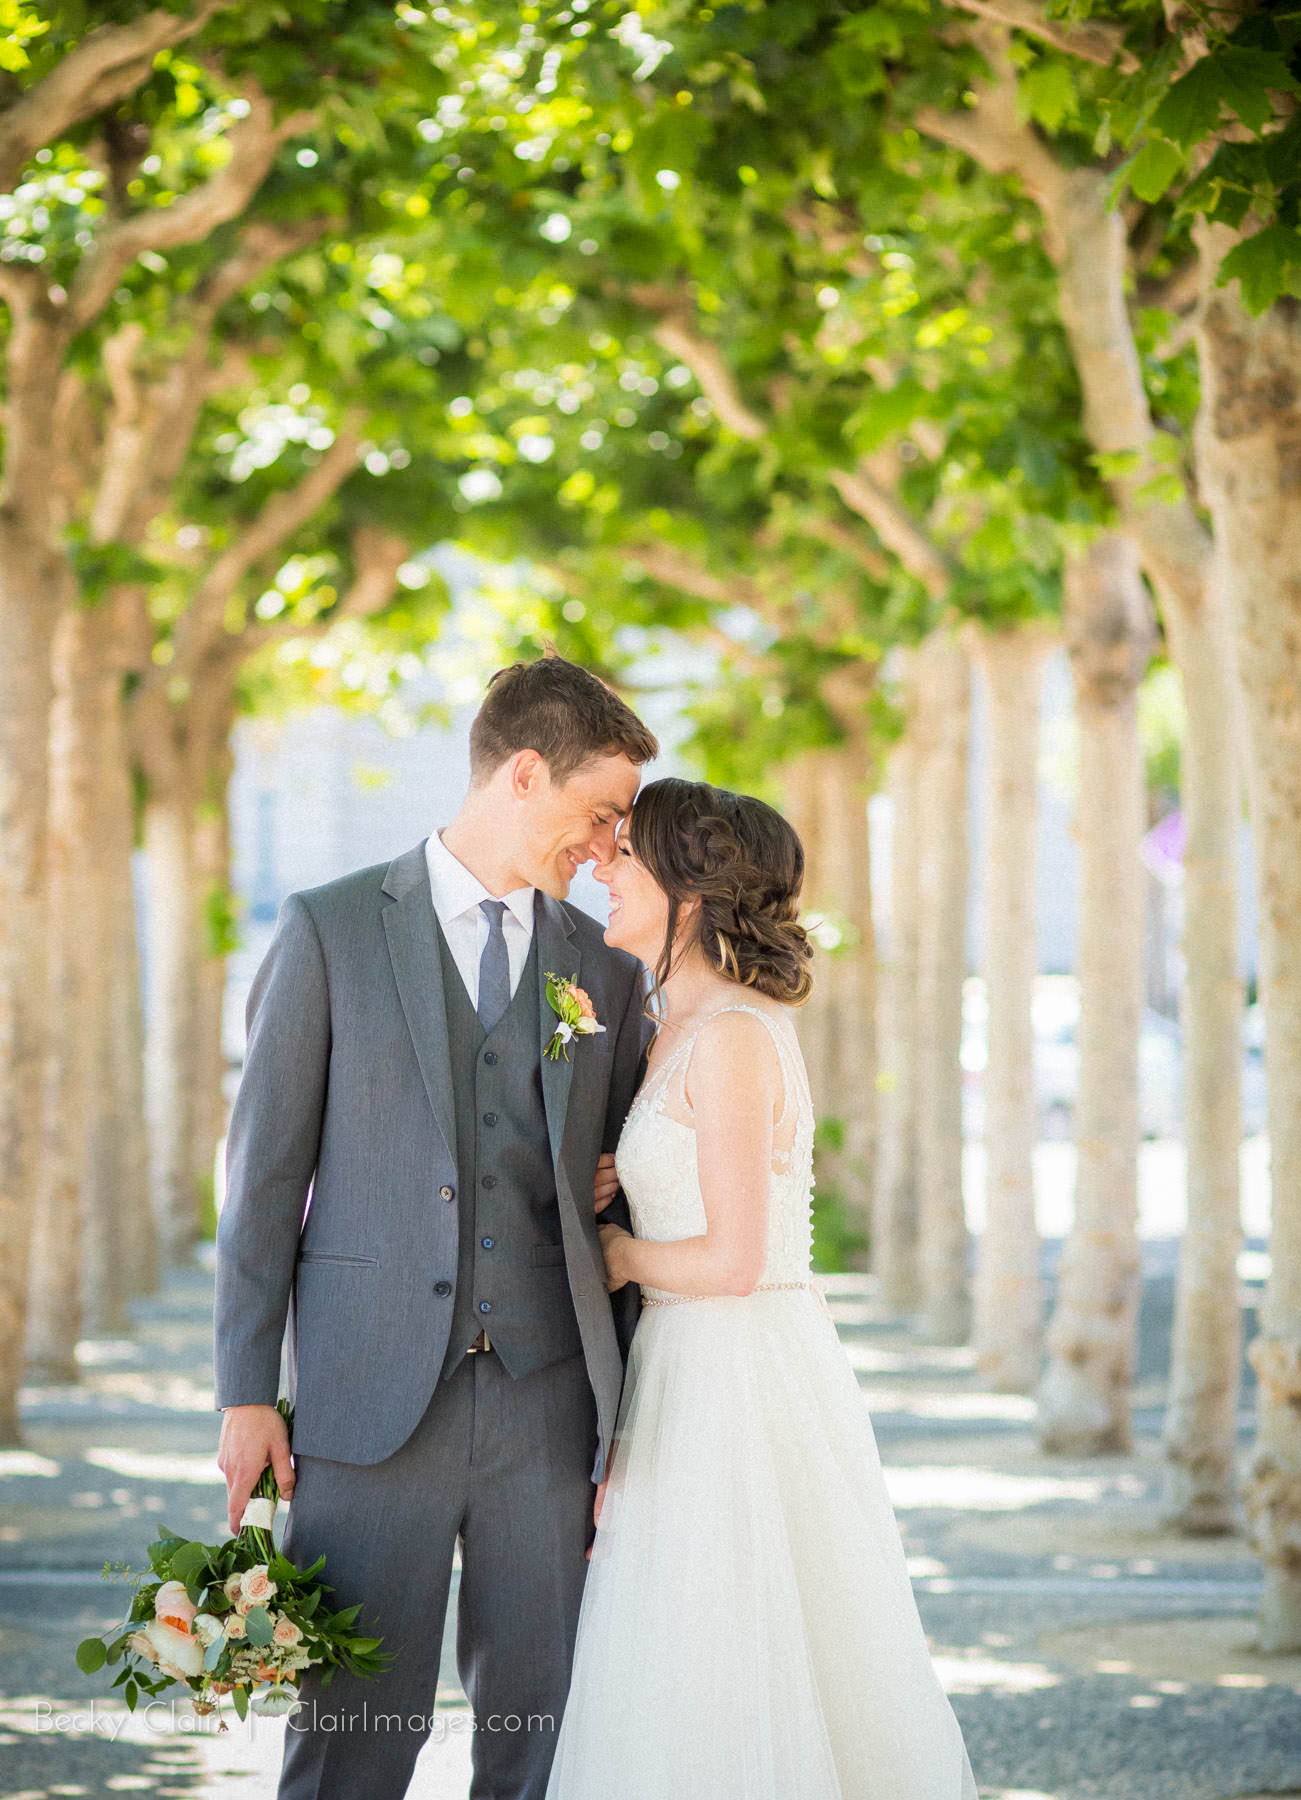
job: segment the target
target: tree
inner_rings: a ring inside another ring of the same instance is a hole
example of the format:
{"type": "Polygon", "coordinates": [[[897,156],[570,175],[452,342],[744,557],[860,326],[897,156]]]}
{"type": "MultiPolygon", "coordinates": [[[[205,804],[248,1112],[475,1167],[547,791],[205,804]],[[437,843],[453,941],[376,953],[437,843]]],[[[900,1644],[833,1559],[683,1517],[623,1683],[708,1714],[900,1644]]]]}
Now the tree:
{"type": "MultiPolygon", "coordinates": [[[[242,378],[241,360],[207,360],[222,310],[265,269],[320,237],[326,225],[315,150],[283,154],[288,141],[321,126],[355,150],[384,141],[376,106],[389,105],[390,149],[403,117],[410,140],[442,77],[435,68],[424,95],[407,81],[376,88],[375,67],[401,68],[413,25],[384,5],[320,0],[286,22],[255,9],[200,5],[184,15],[152,11],[95,30],[75,5],[30,32],[10,76],[0,132],[11,172],[30,174],[14,188],[0,273],[0,297],[7,305],[4,505],[0,512],[0,634],[13,701],[0,734],[0,775],[11,798],[0,824],[13,905],[0,970],[5,1065],[0,1068],[0,1239],[6,1250],[0,1309],[0,1435],[14,1437],[29,1257],[36,1080],[47,1055],[49,1012],[42,983],[48,879],[46,746],[53,688],[53,651],[60,622],[108,599],[139,617],[155,571],[143,543],[168,505],[204,403],[242,378]],[[256,198],[264,213],[239,229],[256,198]],[[317,28],[332,19],[339,34],[322,38],[317,28]]],[[[67,1112],[82,1077],[57,1042],[52,1049],[51,1107],[67,1112]]],[[[110,1008],[101,985],[87,1016],[133,1029],[129,984],[118,975],[110,1008]]],[[[95,1029],[98,1089],[134,1105],[136,1084],[103,1082],[111,1032],[95,1029]]],[[[102,1115],[89,1135],[89,1165],[100,1182],[112,1164],[102,1115]]],[[[129,839],[119,836],[102,890],[121,896],[129,839]]],[[[130,1280],[145,1275],[151,1257],[138,1228],[130,1233],[130,1280]]],[[[81,1132],[52,1117],[48,1127],[71,1159],[81,1155],[81,1132]]],[[[120,746],[120,718],[102,719],[103,741],[120,746]]],[[[85,654],[64,661],[98,680],[85,654]]],[[[420,17],[427,48],[444,36],[420,17]]],[[[66,1204],[71,1165],[59,1178],[66,1204]]]]}
{"type": "MultiPolygon", "coordinates": [[[[916,120],[926,132],[1023,183],[1044,217],[1046,247],[1058,273],[1061,310],[1082,386],[1084,424],[1124,525],[1154,586],[1183,686],[1187,716],[1182,802],[1188,833],[1185,950],[1188,983],[1183,1022],[1188,1069],[1186,1117],[1190,1228],[1181,1265],[1175,1385],[1166,1437],[1171,1511],[1196,1529],[1228,1525],[1233,1513],[1233,1423],[1219,1399],[1236,1391],[1237,1330],[1226,1330],[1219,1298],[1232,1281],[1237,1249],[1239,990],[1237,979],[1236,875],[1238,794],[1236,762],[1223,754],[1224,721],[1234,716],[1236,698],[1210,535],[1197,513],[1167,394],[1160,428],[1154,421],[1129,297],[1134,261],[1130,238],[1142,245],[1147,212],[1128,222],[1108,201],[1114,183],[1107,167],[1080,161],[1080,138],[1100,122],[1095,97],[1073,80],[1068,56],[1036,52],[984,16],[963,33],[990,70],[968,90],[976,103],[958,111],[918,110],[916,120]],[[1195,1367],[1210,1379],[1183,1380],[1195,1367]],[[1046,127],[1054,126],[1061,143],[1050,143],[1046,127]]],[[[1170,275],[1174,298],[1191,287],[1176,244],[1170,275]]],[[[1148,349],[1146,366],[1164,390],[1170,381],[1148,349]]]]}
{"type": "MultiPolygon", "coordinates": [[[[1301,753],[1278,668],[1296,634],[1296,516],[1292,452],[1301,369],[1297,300],[1301,292],[1301,120],[1297,58],[1301,27],[1291,11],[1250,3],[1233,11],[1151,3],[1130,10],[1086,0],[1069,26],[1039,5],[985,7],[968,0],[964,10],[992,13],[1076,56],[1105,64],[1106,133],[1133,150],[1114,180],[1157,211],[1155,237],[1192,226],[1201,264],[1193,271],[1203,294],[1196,332],[1204,397],[1195,447],[1233,630],[1243,704],[1248,787],[1257,857],[1273,1199],[1271,1278],[1261,1332],[1249,1353],[1261,1376],[1259,1433],[1245,1495],[1254,1538],[1267,1567],[1259,1634],[1263,1648],[1279,1650],[1301,1645],[1301,1581],[1294,1549],[1301,1509],[1301,1313],[1296,1196],[1301,1159],[1301,990],[1293,942],[1301,884],[1295,826],[1301,799],[1301,753]]],[[[1207,1186],[1182,1271],[1178,1326],[1218,1344],[1213,1361],[1190,1348],[1175,1360],[1183,1391],[1171,1446],[1176,1486],[1191,1522],[1220,1522],[1231,1469],[1238,1330],[1224,1301],[1239,1227],[1228,1180],[1207,1186]]],[[[1236,987],[1236,969],[1192,942],[1203,983],[1236,987]]],[[[1217,779],[1213,747],[1195,747],[1194,782],[1217,779]]],[[[1233,1114],[1232,1090],[1220,1102],[1223,1118],[1233,1114]]],[[[1206,1064],[1198,1057],[1193,1075],[1203,1082],[1206,1064]]]]}

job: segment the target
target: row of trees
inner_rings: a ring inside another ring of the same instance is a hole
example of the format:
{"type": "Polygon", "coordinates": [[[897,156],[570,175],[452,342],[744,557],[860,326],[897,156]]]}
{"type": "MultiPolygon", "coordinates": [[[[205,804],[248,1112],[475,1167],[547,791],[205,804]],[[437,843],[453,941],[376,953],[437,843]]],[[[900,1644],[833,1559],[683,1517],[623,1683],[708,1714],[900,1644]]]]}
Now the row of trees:
{"type": "Polygon", "coordinates": [[[293,17],[215,1],[178,10],[124,6],[102,26],[75,7],[17,9],[0,131],[9,198],[0,258],[8,402],[0,531],[0,847],[9,927],[0,955],[0,1402],[11,1437],[25,1344],[43,1369],[68,1372],[86,1298],[104,1323],[195,1239],[216,1135],[222,952],[230,940],[224,801],[232,717],[266,689],[303,683],[305,637],[367,621],[392,644],[427,638],[437,601],[408,558],[441,536],[538,571],[518,637],[543,635],[612,676],[667,631],[709,644],[728,679],[698,704],[698,741],[713,773],[782,798],[810,848],[809,896],[833,965],[804,1026],[822,1110],[844,1127],[822,1159],[866,1226],[885,1294],[951,1340],[971,1329],[993,1379],[1039,1392],[1044,1447],[1097,1452],[1125,1445],[1138,1281],[1134,1196],[1142,784],[1135,697],[1154,653],[1178,669],[1184,698],[1189,1199],[1167,1441],[1170,1510],[1189,1529],[1224,1529],[1234,1517],[1239,1020],[1233,855],[1244,767],[1258,851],[1275,1209],[1273,1273],[1256,1361],[1262,1423],[1245,1496],[1268,1572],[1264,1642],[1301,1642],[1301,1260],[1297,1255],[1301,993],[1295,973],[1301,754],[1296,726],[1294,427],[1300,367],[1296,29],[1275,11],[991,0],[697,6],[437,7],[316,0],[293,17]],[[1080,724],[1082,1058],[1076,1222],[1043,1343],[1031,1185],[1032,739],[1044,649],[1066,639],[1080,724]],[[972,1295],[961,1201],[960,1060],[969,663],[989,692],[990,1210],[972,1295]],[[883,779],[896,800],[891,942],[877,972],[864,798],[883,779]],[[144,833],[152,896],[145,1096],[128,887],[133,827],[144,833]]]}

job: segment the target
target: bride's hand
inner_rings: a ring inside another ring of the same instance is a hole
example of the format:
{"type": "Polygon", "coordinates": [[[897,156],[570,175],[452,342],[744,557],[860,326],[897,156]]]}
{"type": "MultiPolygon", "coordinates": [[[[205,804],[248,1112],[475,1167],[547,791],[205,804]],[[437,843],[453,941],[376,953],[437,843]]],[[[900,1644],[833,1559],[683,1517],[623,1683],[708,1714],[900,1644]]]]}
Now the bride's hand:
{"type": "Polygon", "coordinates": [[[597,1228],[606,1267],[606,1292],[615,1292],[630,1280],[630,1276],[621,1271],[622,1252],[620,1240],[632,1240],[632,1234],[615,1223],[604,1223],[597,1228]]]}
{"type": "Polygon", "coordinates": [[[613,1153],[604,1153],[599,1157],[595,1178],[595,1211],[598,1215],[610,1204],[619,1189],[620,1183],[615,1168],[615,1161],[613,1153]]]}

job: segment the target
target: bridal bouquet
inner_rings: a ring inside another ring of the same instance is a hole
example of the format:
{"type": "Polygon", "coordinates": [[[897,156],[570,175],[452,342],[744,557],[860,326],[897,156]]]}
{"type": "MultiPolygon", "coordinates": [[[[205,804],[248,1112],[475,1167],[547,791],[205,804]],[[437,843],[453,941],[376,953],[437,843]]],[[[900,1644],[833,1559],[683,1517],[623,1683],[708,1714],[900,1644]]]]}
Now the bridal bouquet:
{"type": "MultiPolygon", "coordinates": [[[[392,1656],[378,1649],[382,1639],[357,1635],[352,1630],[360,1605],[332,1613],[323,1602],[333,1590],[316,1578],[326,1562],[324,1555],[301,1572],[275,1549],[271,1528],[280,1489],[268,1465],[246,1507],[237,1536],[213,1546],[186,1539],[164,1527],[148,1549],[149,1572],[107,1564],[106,1577],[136,1580],[136,1590],[126,1619],[107,1643],[102,1635],[82,1640],[75,1655],[83,1674],[92,1675],[108,1664],[123,1663],[112,1685],[123,1687],[127,1708],[133,1712],[141,1691],[153,1697],[178,1682],[190,1691],[196,1714],[220,1713],[220,1697],[229,1693],[241,1721],[251,1709],[260,1714],[290,1713],[298,1704],[297,1681],[303,1669],[323,1665],[322,1684],[328,1684],[339,1667],[366,1679],[380,1675],[392,1656]]],[[[277,1406],[291,1426],[292,1410],[282,1399],[277,1406]]]]}

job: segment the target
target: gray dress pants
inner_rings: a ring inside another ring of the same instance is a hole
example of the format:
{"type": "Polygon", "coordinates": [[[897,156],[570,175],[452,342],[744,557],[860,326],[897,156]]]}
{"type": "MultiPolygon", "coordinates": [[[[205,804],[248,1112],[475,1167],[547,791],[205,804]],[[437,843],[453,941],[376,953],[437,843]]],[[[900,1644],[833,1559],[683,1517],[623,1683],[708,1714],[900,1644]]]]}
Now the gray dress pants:
{"type": "MultiPolygon", "coordinates": [[[[457,1666],[473,1710],[471,1800],[543,1800],[569,1683],[588,1547],[594,1538],[592,1469],[598,1436],[595,1402],[582,1353],[515,1380],[492,1351],[469,1353],[436,1387],[418,1427],[393,1455],[369,1465],[299,1455],[283,1549],[300,1568],[325,1554],[322,1578],[334,1588],[333,1608],[362,1603],[355,1630],[381,1638],[396,1659],[376,1681],[360,1680],[340,1671],[323,1687],[315,1670],[305,1671],[300,1690],[304,1704],[288,1721],[278,1800],[401,1800],[431,1728],[454,1549],[460,1537],[462,1566],[457,1625],[457,1666]]],[[[450,1727],[457,1714],[438,1714],[450,1727]]]]}

